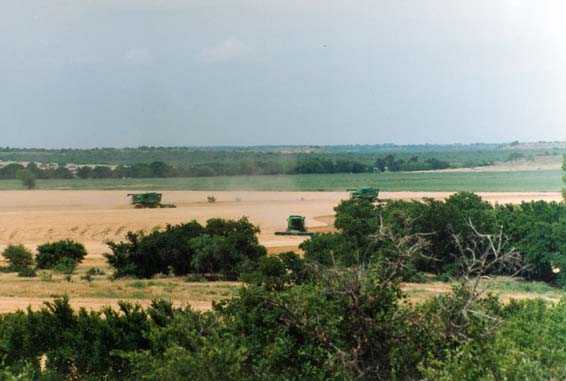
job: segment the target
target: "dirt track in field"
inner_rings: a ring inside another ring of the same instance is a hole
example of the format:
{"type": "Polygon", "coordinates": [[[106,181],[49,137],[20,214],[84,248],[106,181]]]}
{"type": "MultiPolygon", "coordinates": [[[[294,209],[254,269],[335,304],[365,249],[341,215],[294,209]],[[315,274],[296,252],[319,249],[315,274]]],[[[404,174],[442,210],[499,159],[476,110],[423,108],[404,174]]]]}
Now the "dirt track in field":
{"type": "MultiPolygon", "coordinates": [[[[102,253],[106,251],[105,240],[122,240],[128,231],[150,230],[195,219],[204,224],[208,218],[218,217],[234,219],[246,216],[261,228],[260,241],[274,252],[291,249],[297,246],[305,238],[297,237],[275,236],[273,232],[285,229],[287,216],[291,214],[305,215],[308,227],[313,231],[329,231],[333,222],[333,208],[343,199],[348,198],[348,193],[342,192],[208,192],[174,191],[164,192],[164,202],[177,204],[176,209],[134,209],[126,196],[129,191],[4,191],[0,193],[0,251],[6,245],[12,243],[22,243],[32,248],[39,244],[54,240],[71,239],[83,242],[89,253],[85,264],[90,265],[103,263],[102,253]],[[212,204],[207,202],[207,197],[212,195],[218,200],[212,204]]],[[[488,201],[501,203],[537,200],[560,201],[560,193],[479,193],[488,201]]],[[[427,196],[438,199],[447,197],[451,193],[425,192],[384,192],[379,196],[388,199],[420,199],[427,196]]]]}

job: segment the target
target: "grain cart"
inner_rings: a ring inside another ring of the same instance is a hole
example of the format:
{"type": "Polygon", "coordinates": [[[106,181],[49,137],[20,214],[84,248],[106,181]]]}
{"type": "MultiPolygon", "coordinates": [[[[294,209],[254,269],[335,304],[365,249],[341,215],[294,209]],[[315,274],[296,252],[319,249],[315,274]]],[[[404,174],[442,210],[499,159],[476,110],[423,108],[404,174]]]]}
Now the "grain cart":
{"type": "Polygon", "coordinates": [[[172,204],[161,204],[162,194],[160,193],[150,192],[148,193],[127,194],[129,195],[127,196],[132,198],[132,204],[137,208],[175,208],[176,206],[172,204]]]}
{"type": "Polygon", "coordinates": [[[354,199],[363,200],[367,200],[371,202],[374,202],[378,200],[379,190],[379,189],[368,187],[361,187],[363,188],[353,189],[349,189],[347,190],[351,192],[351,198],[354,199]]]}
{"type": "Polygon", "coordinates": [[[280,232],[275,232],[275,235],[300,236],[312,236],[315,234],[307,231],[305,224],[305,217],[296,215],[290,215],[287,220],[287,230],[280,232]]]}

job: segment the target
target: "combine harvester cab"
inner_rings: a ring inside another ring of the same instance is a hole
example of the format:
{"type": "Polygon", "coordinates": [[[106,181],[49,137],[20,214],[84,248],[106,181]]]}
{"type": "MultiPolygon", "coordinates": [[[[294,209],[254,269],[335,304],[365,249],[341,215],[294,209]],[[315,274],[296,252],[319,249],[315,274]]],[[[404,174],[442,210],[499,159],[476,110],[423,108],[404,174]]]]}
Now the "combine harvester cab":
{"type": "Polygon", "coordinates": [[[176,206],[172,204],[161,204],[162,197],[162,193],[150,192],[148,193],[127,194],[129,195],[127,196],[132,198],[132,204],[137,208],[175,208],[176,206]]]}
{"type": "Polygon", "coordinates": [[[306,228],[305,221],[305,217],[296,215],[292,215],[288,217],[287,224],[287,230],[282,232],[275,232],[275,235],[298,236],[313,236],[315,233],[308,232],[306,228]]]}

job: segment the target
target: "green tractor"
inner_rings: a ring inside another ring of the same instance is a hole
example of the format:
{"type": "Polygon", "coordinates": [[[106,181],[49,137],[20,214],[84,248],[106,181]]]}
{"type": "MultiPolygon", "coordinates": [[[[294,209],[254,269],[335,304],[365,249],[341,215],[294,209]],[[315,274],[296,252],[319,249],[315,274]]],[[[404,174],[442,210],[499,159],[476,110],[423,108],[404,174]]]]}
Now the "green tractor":
{"type": "Polygon", "coordinates": [[[287,230],[282,232],[275,232],[275,235],[298,236],[312,236],[315,234],[307,231],[305,223],[305,217],[296,215],[290,215],[287,220],[287,230]]]}
{"type": "Polygon", "coordinates": [[[367,200],[371,202],[373,202],[378,201],[379,189],[374,188],[370,187],[360,187],[362,188],[354,189],[349,189],[347,190],[351,192],[351,199],[363,200],[367,200]]]}
{"type": "Polygon", "coordinates": [[[161,193],[150,192],[148,193],[127,194],[129,195],[127,196],[132,198],[132,204],[137,208],[175,208],[176,206],[172,204],[161,204],[162,197],[161,193]]]}

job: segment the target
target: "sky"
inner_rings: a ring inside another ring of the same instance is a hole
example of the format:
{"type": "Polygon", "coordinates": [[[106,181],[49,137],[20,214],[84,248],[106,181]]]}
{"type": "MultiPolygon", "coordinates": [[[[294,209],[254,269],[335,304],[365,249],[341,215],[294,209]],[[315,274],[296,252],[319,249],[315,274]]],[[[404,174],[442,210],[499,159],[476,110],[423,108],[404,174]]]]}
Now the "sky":
{"type": "Polygon", "coordinates": [[[0,146],[57,148],[78,147],[257,145],[414,144],[566,140],[566,1],[556,0],[196,0],[3,0],[0,6],[0,146]]]}

